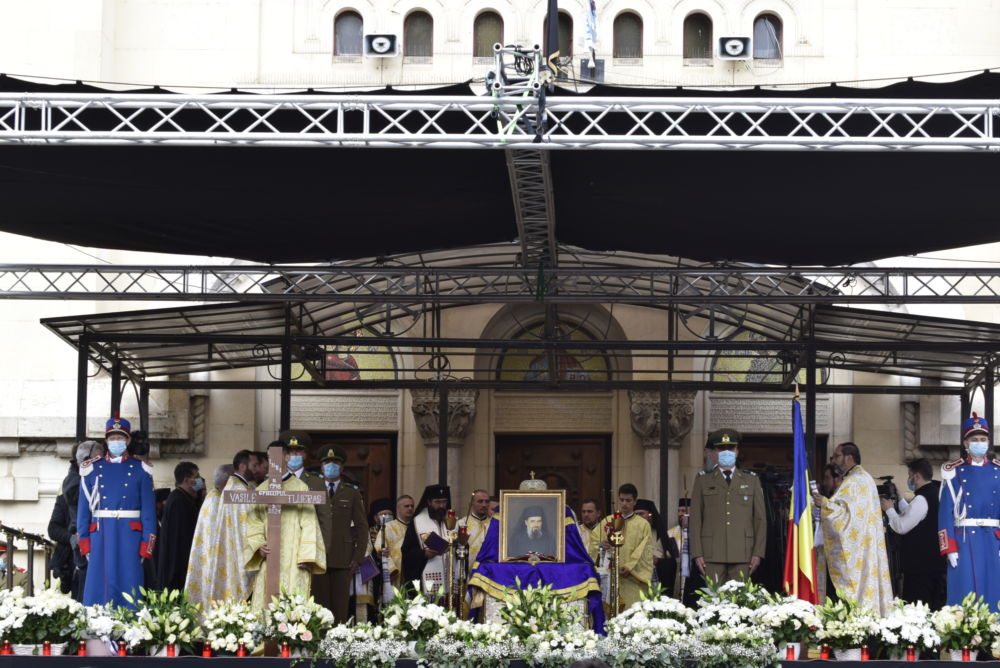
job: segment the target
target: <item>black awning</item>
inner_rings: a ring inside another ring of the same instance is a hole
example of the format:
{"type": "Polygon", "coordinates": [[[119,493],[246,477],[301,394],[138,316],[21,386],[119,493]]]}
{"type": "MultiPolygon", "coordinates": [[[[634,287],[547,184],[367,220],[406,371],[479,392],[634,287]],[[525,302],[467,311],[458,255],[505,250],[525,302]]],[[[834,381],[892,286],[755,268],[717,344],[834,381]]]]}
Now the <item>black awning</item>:
{"type": "MultiPolygon", "coordinates": [[[[234,257],[265,262],[328,261],[509,241],[517,235],[504,152],[497,150],[105,146],[0,146],[0,195],[4,203],[0,230],[86,246],[234,257]]],[[[752,152],[632,151],[552,151],[557,240],[592,250],[614,249],[673,255],[704,261],[728,260],[780,264],[836,265],[1000,240],[994,189],[1000,178],[1000,156],[983,153],[752,152]]],[[[999,74],[983,74],[952,84],[906,82],[877,91],[933,97],[1000,97],[999,74]]],[[[852,97],[859,91],[838,86],[822,91],[852,97]]],[[[784,96],[813,96],[813,91],[779,91],[784,96]]],[[[618,94],[636,96],[640,91],[615,89],[618,94]]]]}

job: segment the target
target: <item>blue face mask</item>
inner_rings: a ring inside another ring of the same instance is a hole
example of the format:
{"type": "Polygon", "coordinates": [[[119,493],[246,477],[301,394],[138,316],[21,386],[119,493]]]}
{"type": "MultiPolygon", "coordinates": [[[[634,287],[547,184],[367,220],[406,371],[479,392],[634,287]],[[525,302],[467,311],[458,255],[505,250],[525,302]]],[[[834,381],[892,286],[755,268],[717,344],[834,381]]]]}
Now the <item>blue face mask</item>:
{"type": "Polygon", "coordinates": [[[729,468],[735,466],[736,460],[736,453],[731,450],[723,450],[719,452],[718,462],[721,467],[729,468]]]}
{"type": "Polygon", "coordinates": [[[334,462],[325,462],[323,465],[323,473],[326,478],[333,479],[340,477],[341,473],[341,464],[334,462]]]}
{"type": "Polygon", "coordinates": [[[907,487],[911,492],[915,492],[916,488],[915,484],[913,480],[914,479],[908,479],[907,482],[907,487]]]}
{"type": "Polygon", "coordinates": [[[199,477],[194,480],[193,487],[194,492],[198,492],[204,489],[205,484],[203,479],[199,477]]]}
{"type": "Polygon", "coordinates": [[[293,455],[289,457],[287,465],[288,469],[292,471],[296,471],[303,467],[303,457],[300,455],[293,455]]]}
{"type": "Polygon", "coordinates": [[[112,457],[120,457],[127,450],[127,443],[123,440],[114,440],[108,442],[108,449],[112,457]]]}
{"type": "Polygon", "coordinates": [[[978,458],[984,457],[989,449],[989,442],[979,441],[974,441],[969,444],[968,449],[971,455],[978,458]]]}

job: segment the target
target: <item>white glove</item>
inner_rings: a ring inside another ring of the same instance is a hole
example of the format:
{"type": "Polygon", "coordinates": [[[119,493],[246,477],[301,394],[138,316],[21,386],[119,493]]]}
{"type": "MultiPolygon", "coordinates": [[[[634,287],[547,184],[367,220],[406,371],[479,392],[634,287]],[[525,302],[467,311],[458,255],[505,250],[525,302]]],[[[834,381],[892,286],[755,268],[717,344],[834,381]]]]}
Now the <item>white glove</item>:
{"type": "Polygon", "coordinates": [[[958,555],[955,551],[947,555],[949,564],[951,568],[956,568],[958,564],[958,555]]]}

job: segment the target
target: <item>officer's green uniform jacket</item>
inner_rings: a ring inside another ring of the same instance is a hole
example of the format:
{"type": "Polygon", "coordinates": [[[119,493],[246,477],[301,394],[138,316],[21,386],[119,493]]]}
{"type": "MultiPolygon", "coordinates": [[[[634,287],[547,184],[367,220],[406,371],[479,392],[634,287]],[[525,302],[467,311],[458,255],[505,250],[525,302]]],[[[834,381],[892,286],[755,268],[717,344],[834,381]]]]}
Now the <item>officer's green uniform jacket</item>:
{"type": "MultiPolygon", "coordinates": [[[[364,559],[369,538],[369,531],[364,502],[358,486],[341,477],[337,492],[328,495],[327,504],[316,505],[317,516],[326,549],[327,568],[349,568],[351,560],[359,563],[364,559]]],[[[305,473],[302,478],[312,490],[328,491],[324,477],[311,473],[305,473]]]]}
{"type": "Polygon", "coordinates": [[[692,560],[702,556],[706,562],[721,563],[748,563],[753,555],[763,559],[765,553],[767,526],[762,488],[756,474],[750,471],[735,469],[731,483],[727,483],[720,469],[716,468],[709,472],[703,472],[696,477],[691,496],[691,507],[689,525],[690,556],[692,560]]]}
{"type": "MultiPolygon", "coordinates": [[[[13,575],[13,587],[20,587],[24,590],[26,590],[28,581],[27,572],[19,568],[15,568],[13,575]]],[[[4,571],[0,571],[0,589],[6,589],[7,583],[7,574],[5,569],[4,571]]]]}

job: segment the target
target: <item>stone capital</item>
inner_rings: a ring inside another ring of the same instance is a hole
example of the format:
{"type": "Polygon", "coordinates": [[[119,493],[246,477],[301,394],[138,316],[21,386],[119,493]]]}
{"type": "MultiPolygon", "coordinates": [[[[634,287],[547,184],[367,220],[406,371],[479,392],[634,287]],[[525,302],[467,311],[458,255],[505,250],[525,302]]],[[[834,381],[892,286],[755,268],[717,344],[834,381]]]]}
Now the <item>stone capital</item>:
{"type": "MultiPolygon", "coordinates": [[[[449,407],[447,443],[450,448],[463,445],[469,433],[471,424],[476,414],[476,403],[478,396],[478,390],[463,388],[448,388],[448,403],[449,407]]],[[[433,389],[416,389],[411,391],[412,401],[411,409],[419,432],[427,447],[437,447],[439,443],[439,393],[433,389]]]]}
{"type": "MultiPolygon", "coordinates": [[[[630,412],[632,430],[640,437],[643,447],[648,448],[659,447],[661,418],[660,413],[660,394],[655,391],[629,391],[631,405],[630,412]]],[[[680,441],[691,431],[694,412],[694,399],[696,392],[689,390],[674,390],[669,393],[668,440],[669,446],[675,448],[680,447],[680,441]]]]}

